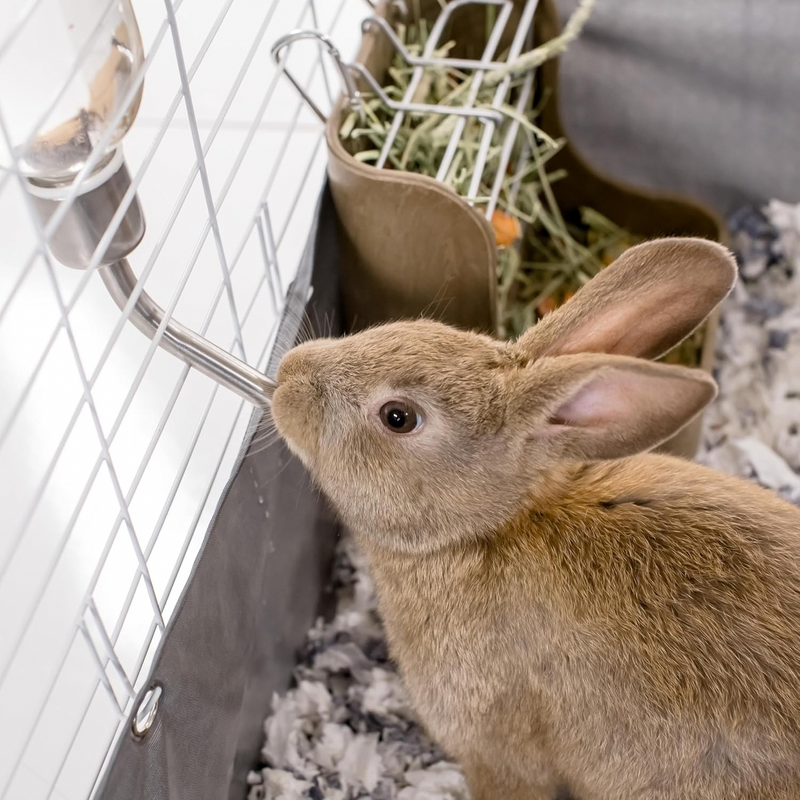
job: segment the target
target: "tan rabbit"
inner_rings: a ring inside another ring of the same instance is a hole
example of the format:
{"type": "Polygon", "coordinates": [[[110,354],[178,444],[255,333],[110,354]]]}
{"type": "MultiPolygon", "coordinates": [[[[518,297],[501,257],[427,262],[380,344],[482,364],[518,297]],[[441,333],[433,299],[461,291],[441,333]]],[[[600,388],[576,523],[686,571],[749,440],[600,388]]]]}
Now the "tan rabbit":
{"type": "Polygon", "coordinates": [[[393,323],[338,340],[313,340],[283,357],[273,409],[276,426],[332,501],[370,559],[391,649],[421,719],[434,738],[464,766],[473,800],[782,800],[800,798],[800,511],[758,487],[674,458],[644,453],[677,432],[715,396],[715,384],[703,372],[641,360],[659,356],[689,334],[728,293],[735,279],[734,261],[723,247],[699,240],[670,238],[634,247],[514,344],[424,321],[393,323]]]}

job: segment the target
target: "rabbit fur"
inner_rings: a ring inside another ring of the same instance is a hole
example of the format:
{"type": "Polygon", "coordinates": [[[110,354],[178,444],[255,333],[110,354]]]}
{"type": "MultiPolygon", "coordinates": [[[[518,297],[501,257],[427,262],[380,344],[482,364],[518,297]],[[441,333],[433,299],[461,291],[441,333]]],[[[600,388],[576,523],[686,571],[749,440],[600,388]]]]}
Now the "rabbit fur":
{"type": "Polygon", "coordinates": [[[701,371],[651,362],[693,331],[729,292],[737,275],[731,254],[719,245],[697,239],[663,239],[635,246],[514,343],[422,320],[392,323],[336,340],[316,340],[299,345],[282,358],[272,410],[276,426],[351,529],[369,559],[390,647],[419,716],[431,735],[463,765],[473,800],[785,800],[800,798],[800,510],[761,488],[681,460],[648,452],[688,423],[715,396],[715,382],[701,371]],[[415,429],[403,434],[389,428],[381,410],[401,403],[415,429]]]}

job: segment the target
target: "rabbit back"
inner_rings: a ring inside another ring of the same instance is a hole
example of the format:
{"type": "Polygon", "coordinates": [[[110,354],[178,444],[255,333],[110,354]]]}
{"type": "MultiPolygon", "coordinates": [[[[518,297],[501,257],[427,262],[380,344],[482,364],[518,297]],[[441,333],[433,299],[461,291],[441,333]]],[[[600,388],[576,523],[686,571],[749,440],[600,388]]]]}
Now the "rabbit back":
{"type": "Polygon", "coordinates": [[[800,511],[760,488],[669,457],[650,455],[580,467],[553,482],[558,488],[548,502],[538,499],[491,536],[452,548],[438,557],[380,553],[371,557],[391,647],[419,713],[433,736],[466,765],[487,754],[526,781],[568,786],[575,798],[647,797],[780,798],[800,795],[800,511]]]}

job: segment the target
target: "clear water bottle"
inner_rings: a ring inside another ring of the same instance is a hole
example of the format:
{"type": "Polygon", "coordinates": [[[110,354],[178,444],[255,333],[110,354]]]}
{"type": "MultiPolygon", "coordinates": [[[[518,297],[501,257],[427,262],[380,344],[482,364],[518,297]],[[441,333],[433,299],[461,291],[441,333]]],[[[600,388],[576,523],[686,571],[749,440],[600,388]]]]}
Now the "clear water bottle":
{"type": "Polygon", "coordinates": [[[0,107],[8,139],[0,134],[0,167],[9,167],[15,158],[23,174],[35,187],[56,187],[71,183],[105,135],[110,134],[93,171],[94,186],[103,181],[103,173],[113,174],[119,168],[117,146],[135,118],[141,100],[142,86],[129,98],[137,72],[144,59],[142,43],[131,0],[40,0],[26,20],[28,4],[19,4],[16,15],[8,7],[0,20],[0,107]]]}

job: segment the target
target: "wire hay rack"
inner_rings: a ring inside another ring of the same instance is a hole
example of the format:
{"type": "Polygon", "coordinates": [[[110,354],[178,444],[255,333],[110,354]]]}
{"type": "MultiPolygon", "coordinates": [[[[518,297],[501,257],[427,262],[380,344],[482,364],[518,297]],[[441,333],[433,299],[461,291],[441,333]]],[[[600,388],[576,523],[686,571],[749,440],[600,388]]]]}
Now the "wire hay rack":
{"type": "MultiPolygon", "coordinates": [[[[516,3],[511,0],[453,0],[444,6],[431,26],[421,53],[414,55],[384,16],[372,15],[362,21],[362,32],[376,32],[385,37],[407,67],[413,70],[401,99],[393,98],[366,67],[357,61],[344,62],[334,40],[317,30],[296,30],[279,39],[273,47],[273,54],[278,64],[285,48],[302,39],[315,39],[323,45],[336,66],[349,106],[365,126],[369,126],[369,117],[364,105],[377,101],[393,115],[391,125],[381,144],[373,165],[378,169],[393,168],[391,153],[405,119],[411,115],[430,118],[447,117],[452,123],[446,147],[439,160],[435,178],[439,182],[452,185],[459,151],[463,147],[468,120],[478,120],[482,126],[479,144],[468,172],[468,183],[462,195],[472,205],[479,205],[487,220],[492,218],[510,166],[516,174],[509,196],[510,203],[516,198],[523,170],[530,160],[530,152],[520,130],[526,114],[531,109],[536,71],[528,68],[521,78],[507,69],[523,52],[532,49],[534,41],[533,26],[538,0],[516,3]],[[493,12],[480,58],[462,58],[438,54],[447,50],[446,33],[458,15],[480,6],[493,12]],[[456,70],[470,77],[468,90],[455,104],[441,105],[414,101],[430,71],[456,70]],[[510,41],[501,53],[501,42],[506,38],[515,8],[520,9],[510,41]],[[491,99],[488,104],[480,100],[487,75],[492,81],[491,99]],[[523,149],[512,165],[512,152],[520,145],[523,149]]],[[[286,75],[322,122],[328,119],[288,69],[286,75]]],[[[401,19],[409,16],[410,10],[405,2],[391,3],[401,19]]]]}

